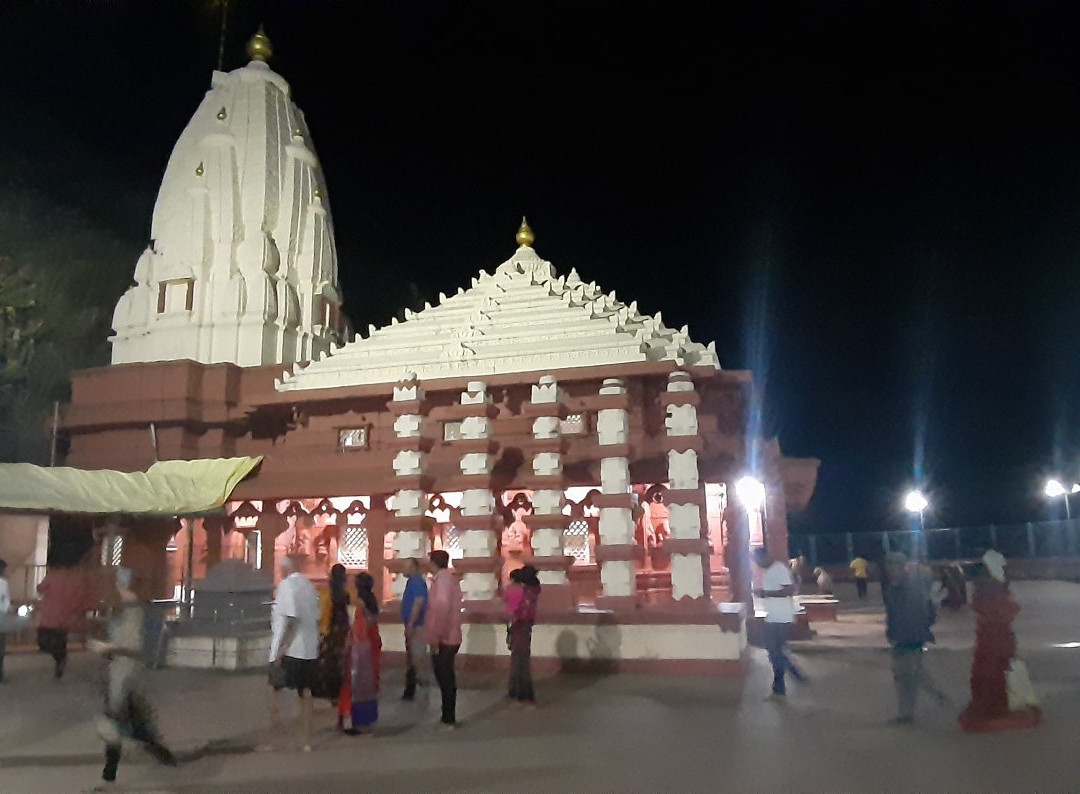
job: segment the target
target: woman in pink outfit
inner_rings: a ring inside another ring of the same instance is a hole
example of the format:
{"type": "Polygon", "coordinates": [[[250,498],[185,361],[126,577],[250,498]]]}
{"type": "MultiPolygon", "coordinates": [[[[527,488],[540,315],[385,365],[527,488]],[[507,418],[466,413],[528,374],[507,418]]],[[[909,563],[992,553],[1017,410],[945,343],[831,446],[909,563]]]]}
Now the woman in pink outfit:
{"type": "Polygon", "coordinates": [[[538,602],[541,588],[536,568],[529,564],[510,573],[511,584],[505,593],[505,603],[510,623],[508,627],[508,641],[511,657],[509,688],[509,697],[524,705],[535,706],[535,696],[530,667],[532,629],[535,622],[538,602]]]}

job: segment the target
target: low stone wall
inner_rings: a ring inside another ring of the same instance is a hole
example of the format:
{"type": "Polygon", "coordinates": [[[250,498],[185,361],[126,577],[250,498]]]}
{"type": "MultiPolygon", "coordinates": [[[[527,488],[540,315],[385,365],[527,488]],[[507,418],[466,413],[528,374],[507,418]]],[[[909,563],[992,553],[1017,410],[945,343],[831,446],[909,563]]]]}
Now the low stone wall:
{"type": "MultiPolygon", "coordinates": [[[[533,628],[532,665],[539,672],[624,672],[684,674],[743,675],[746,669],[747,634],[741,604],[723,605],[714,613],[691,614],[651,613],[642,609],[640,615],[615,615],[609,612],[581,610],[576,613],[543,620],[533,628]]],[[[508,669],[509,661],[505,622],[477,617],[464,623],[459,662],[463,669],[508,669]]],[[[404,638],[400,623],[387,621],[381,625],[384,659],[388,664],[404,664],[404,638]]]]}

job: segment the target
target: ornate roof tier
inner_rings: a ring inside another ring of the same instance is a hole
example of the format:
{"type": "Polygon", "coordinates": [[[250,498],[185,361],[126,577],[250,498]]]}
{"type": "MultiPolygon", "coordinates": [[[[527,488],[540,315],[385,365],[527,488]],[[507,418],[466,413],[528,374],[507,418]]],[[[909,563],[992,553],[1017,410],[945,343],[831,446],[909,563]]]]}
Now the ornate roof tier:
{"type": "Polygon", "coordinates": [[[720,368],[713,342],[706,346],[691,340],[687,327],[676,330],[665,326],[659,313],[652,317],[639,313],[636,303],[625,304],[595,284],[583,282],[574,269],[565,277],[557,275],[551,263],[540,258],[532,247],[532,231],[523,223],[517,239],[521,244],[513,256],[490,274],[482,270],[469,289],[461,289],[453,296],[440,295],[439,304],[416,312],[406,310],[404,323],[396,319],[382,328],[369,327],[366,338],[358,338],[329,357],[305,366],[295,365],[275,386],[283,392],[395,383],[411,372],[422,380],[487,376],[514,373],[538,373],[584,367],[667,361],[683,366],[720,368]]]}
{"type": "Polygon", "coordinates": [[[118,302],[113,318],[112,363],[125,363],[190,359],[205,363],[231,362],[245,367],[316,359],[327,354],[346,332],[337,280],[337,257],[324,180],[303,114],[291,100],[289,84],[266,64],[273,50],[262,29],[249,43],[250,64],[227,73],[214,71],[210,88],[175,145],[165,171],[153,212],[150,244],[135,265],[133,284],[118,302]]]}

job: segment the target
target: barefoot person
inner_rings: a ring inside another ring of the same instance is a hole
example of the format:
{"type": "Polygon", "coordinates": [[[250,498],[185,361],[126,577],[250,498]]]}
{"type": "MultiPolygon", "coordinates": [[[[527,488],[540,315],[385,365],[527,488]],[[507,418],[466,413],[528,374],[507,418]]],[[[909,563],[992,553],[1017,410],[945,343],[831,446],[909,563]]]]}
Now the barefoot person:
{"type": "Polygon", "coordinates": [[[278,585],[272,610],[272,634],[270,656],[270,679],[273,690],[271,704],[271,720],[275,731],[280,730],[280,713],[279,694],[282,689],[294,690],[298,695],[300,710],[300,749],[306,752],[311,750],[312,699],[311,694],[317,672],[318,645],[319,597],[314,585],[297,570],[294,560],[286,555],[281,562],[282,581],[278,585]]]}
{"type": "Polygon", "coordinates": [[[116,587],[119,598],[119,606],[108,624],[108,641],[89,640],[88,646],[91,651],[108,658],[103,713],[98,719],[98,730],[106,745],[105,754],[106,762],[102,774],[103,784],[96,790],[109,790],[116,778],[121,757],[122,737],[128,736],[141,743],[150,754],[162,764],[175,765],[174,756],[161,742],[153,717],[153,710],[143,692],[142,683],[145,656],[144,635],[145,611],[132,589],[132,569],[120,568],[116,570],[116,587]]]}
{"type": "Polygon", "coordinates": [[[535,696],[531,672],[531,641],[541,587],[536,568],[529,564],[510,572],[511,585],[507,588],[505,600],[509,621],[509,640],[511,664],[508,696],[524,706],[535,706],[535,696]]]}
{"type": "MultiPolygon", "coordinates": [[[[350,597],[347,584],[347,570],[342,564],[335,564],[330,570],[329,587],[320,593],[320,603],[318,677],[319,696],[326,698],[336,705],[342,686],[342,672],[345,661],[345,650],[350,628],[350,597]]],[[[337,729],[343,731],[343,719],[339,714],[337,729]]]]}
{"type": "Polygon", "coordinates": [[[372,735],[378,718],[378,696],[380,687],[381,655],[382,644],[378,623],[379,603],[373,592],[374,580],[369,574],[362,572],[356,575],[355,582],[359,601],[345,651],[345,666],[341,694],[339,698],[339,720],[348,713],[351,721],[350,735],[372,735]]]}
{"type": "Polygon", "coordinates": [[[766,548],[757,548],[753,554],[755,563],[762,571],[761,588],[754,594],[762,599],[766,614],[764,620],[764,638],[769,660],[773,670],[772,699],[779,699],[786,696],[785,676],[789,671],[797,681],[803,681],[805,677],[787,656],[785,649],[795,618],[795,611],[793,597],[795,589],[790,568],[785,563],[773,559],[766,548]]]}
{"type": "Polygon", "coordinates": [[[432,656],[434,673],[440,688],[442,700],[441,723],[448,728],[456,726],[456,688],[455,658],[462,641],[462,595],[460,585],[449,569],[449,555],[445,550],[432,551],[429,557],[435,573],[429,592],[429,603],[425,621],[425,634],[432,656]]]}

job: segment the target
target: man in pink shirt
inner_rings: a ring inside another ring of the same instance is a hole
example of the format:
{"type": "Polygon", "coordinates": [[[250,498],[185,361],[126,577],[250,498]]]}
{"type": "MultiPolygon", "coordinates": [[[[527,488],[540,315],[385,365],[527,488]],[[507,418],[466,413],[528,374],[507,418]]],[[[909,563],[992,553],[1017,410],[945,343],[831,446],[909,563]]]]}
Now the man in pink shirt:
{"type": "Polygon", "coordinates": [[[429,558],[435,571],[428,594],[428,602],[425,624],[426,639],[432,653],[434,673],[441,691],[442,701],[442,724],[448,728],[453,728],[456,723],[456,689],[455,658],[462,641],[462,593],[457,579],[449,570],[449,556],[446,551],[438,550],[430,553],[429,558]]]}

